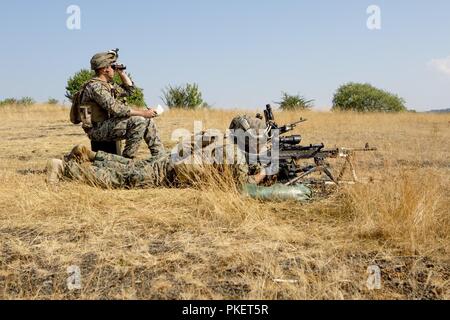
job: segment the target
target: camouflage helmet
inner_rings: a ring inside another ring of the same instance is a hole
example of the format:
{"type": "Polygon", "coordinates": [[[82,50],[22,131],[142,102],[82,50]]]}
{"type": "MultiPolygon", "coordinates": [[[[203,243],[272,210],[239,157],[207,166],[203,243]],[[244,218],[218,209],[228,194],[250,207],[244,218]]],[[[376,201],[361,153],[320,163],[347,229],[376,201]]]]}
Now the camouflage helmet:
{"type": "Polygon", "coordinates": [[[241,115],[234,118],[233,119],[229,126],[230,131],[231,129],[230,135],[232,138],[235,145],[236,143],[242,152],[256,154],[260,148],[260,144],[264,143],[268,137],[267,134],[268,132],[266,123],[259,117],[254,117],[247,115],[241,115]]]}
{"type": "Polygon", "coordinates": [[[118,49],[117,49],[106,52],[98,53],[93,56],[90,62],[92,70],[96,70],[102,68],[104,68],[110,66],[116,62],[118,58],[118,49]]]}
{"type": "Polygon", "coordinates": [[[247,115],[244,115],[240,116],[234,117],[229,126],[229,129],[236,130],[242,130],[246,132],[251,129],[253,129],[257,131],[266,129],[266,125],[264,121],[257,115],[256,117],[252,117],[247,115]]]}

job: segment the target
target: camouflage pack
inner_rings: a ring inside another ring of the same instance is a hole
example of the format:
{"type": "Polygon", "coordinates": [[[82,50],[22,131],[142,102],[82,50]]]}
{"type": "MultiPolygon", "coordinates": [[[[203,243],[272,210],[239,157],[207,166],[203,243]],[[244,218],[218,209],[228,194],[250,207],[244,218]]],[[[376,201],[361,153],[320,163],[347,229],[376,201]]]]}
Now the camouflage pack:
{"type": "Polygon", "coordinates": [[[83,126],[84,128],[87,124],[87,118],[89,110],[85,109],[87,108],[82,108],[81,102],[82,104],[83,93],[87,85],[93,81],[95,79],[91,79],[91,80],[86,82],[79,91],[78,91],[73,95],[72,99],[72,103],[70,111],[70,121],[74,124],[79,124],[83,122],[83,126]]]}

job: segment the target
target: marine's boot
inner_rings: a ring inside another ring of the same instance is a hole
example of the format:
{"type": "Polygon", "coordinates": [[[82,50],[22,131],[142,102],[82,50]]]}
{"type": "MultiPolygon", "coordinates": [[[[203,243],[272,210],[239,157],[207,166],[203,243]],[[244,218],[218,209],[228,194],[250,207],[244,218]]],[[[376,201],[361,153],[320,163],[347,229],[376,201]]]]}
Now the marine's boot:
{"type": "Polygon", "coordinates": [[[52,159],[47,162],[46,171],[47,169],[47,183],[52,185],[57,184],[62,177],[63,175],[64,168],[63,161],[58,159],[52,159]]]}
{"type": "Polygon", "coordinates": [[[96,153],[88,149],[86,146],[82,145],[76,145],[72,150],[68,157],[67,156],[67,160],[74,160],[79,163],[90,162],[94,161],[96,153]]]}

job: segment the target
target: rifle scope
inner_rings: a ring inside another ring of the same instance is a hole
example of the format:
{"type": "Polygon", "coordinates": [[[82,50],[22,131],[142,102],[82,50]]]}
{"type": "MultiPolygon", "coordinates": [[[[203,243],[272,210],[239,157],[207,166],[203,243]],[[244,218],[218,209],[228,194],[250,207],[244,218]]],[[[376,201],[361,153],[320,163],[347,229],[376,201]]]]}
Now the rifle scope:
{"type": "Polygon", "coordinates": [[[300,135],[291,135],[293,136],[284,137],[280,137],[280,144],[295,145],[300,144],[300,143],[302,139],[300,135]]]}

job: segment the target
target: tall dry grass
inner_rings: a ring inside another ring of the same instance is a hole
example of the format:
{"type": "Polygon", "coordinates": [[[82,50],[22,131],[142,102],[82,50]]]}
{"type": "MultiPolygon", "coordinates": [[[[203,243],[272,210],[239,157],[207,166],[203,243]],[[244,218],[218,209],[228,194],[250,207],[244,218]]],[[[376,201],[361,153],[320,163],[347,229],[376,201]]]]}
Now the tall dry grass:
{"type": "Polygon", "coordinates": [[[373,237],[381,239],[386,239],[405,248],[410,255],[428,255],[432,254],[438,257],[448,258],[447,246],[450,234],[448,228],[450,224],[448,187],[448,177],[442,177],[442,170],[415,171],[410,172],[402,171],[396,175],[392,174],[391,179],[369,185],[358,185],[345,191],[350,196],[351,206],[351,213],[354,220],[354,231],[361,237],[373,237]]]}
{"type": "MultiPolygon", "coordinates": [[[[76,144],[89,142],[80,129],[68,123],[68,109],[50,106],[37,106],[26,108],[2,108],[0,173],[0,297],[8,299],[93,299],[97,298],[142,299],[394,299],[449,299],[449,218],[450,122],[449,115],[415,114],[387,115],[383,114],[323,113],[308,112],[302,115],[310,120],[295,130],[303,135],[305,144],[323,142],[329,146],[362,147],[366,142],[380,149],[376,153],[360,155],[355,163],[362,178],[372,178],[374,182],[341,188],[329,196],[310,203],[280,202],[261,202],[241,196],[226,179],[209,179],[209,183],[190,188],[160,188],[132,190],[97,189],[80,183],[65,182],[53,189],[46,185],[41,171],[47,159],[61,156],[76,144]],[[382,290],[370,290],[366,287],[367,267],[374,264],[382,269],[382,290]],[[81,266],[82,290],[68,291],[66,268],[71,265],[81,266]]],[[[205,128],[225,129],[228,123],[240,111],[203,110],[199,111],[170,111],[157,121],[164,142],[169,148],[175,144],[170,133],[180,126],[192,131],[194,120],[201,120],[205,128]]],[[[275,113],[280,123],[292,121],[301,116],[295,113],[275,113]]],[[[138,156],[145,157],[148,151],[143,145],[138,156]]]]}

